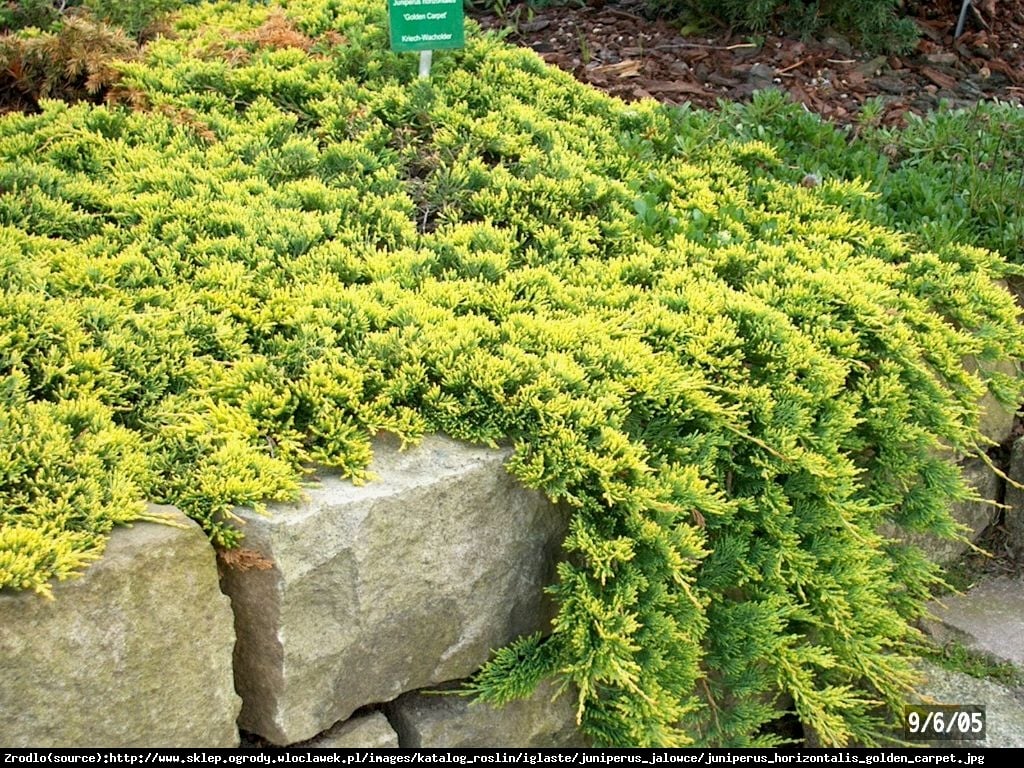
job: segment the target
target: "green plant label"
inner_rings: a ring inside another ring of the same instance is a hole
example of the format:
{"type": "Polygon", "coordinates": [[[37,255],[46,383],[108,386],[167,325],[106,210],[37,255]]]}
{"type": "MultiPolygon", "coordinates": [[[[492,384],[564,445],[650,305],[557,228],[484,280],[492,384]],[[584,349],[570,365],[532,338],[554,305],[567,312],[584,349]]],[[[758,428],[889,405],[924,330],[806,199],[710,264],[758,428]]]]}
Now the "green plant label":
{"type": "Polygon", "coordinates": [[[388,0],[391,48],[396,51],[409,51],[460,48],[464,46],[464,19],[463,0],[388,0]]]}

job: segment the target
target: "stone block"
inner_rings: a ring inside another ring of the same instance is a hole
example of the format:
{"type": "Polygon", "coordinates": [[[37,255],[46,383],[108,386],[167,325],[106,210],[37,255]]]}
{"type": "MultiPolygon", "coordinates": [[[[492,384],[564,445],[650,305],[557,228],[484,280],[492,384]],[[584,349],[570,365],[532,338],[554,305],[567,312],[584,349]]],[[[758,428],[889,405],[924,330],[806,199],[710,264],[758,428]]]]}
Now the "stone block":
{"type": "Polygon", "coordinates": [[[924,622],[925,629],[940,644],[954,640],[961,642],[968,647],[999,660],[1009,661],[1024,671],[1024,643],[1020,642],[1024,634],[1024,580],[1007,577],[1001,577],[982,582],[963,595],[946,596],[928,605],[932,618],[924,622]]]}
{"type": "MultiPolygon", "coordinates": [[[[964,534],[972,541],[976,541],[981,535],[998,517],[998,507],[989,502],[997,501],[1000,490],[1000,479],[981,459],[971,459],[963,462],[962,469],[966,483],[985,501],[967,501],[955,503],[949,510],[953,518],[968,528],[970,533],[964,534]]],[[[970,548],[966,543],[959,540],[942,538],[930,534],[903,532],[890,523],[881,528],[883,535],[904,540],[921,548],[932,561],[945,566],[954,562],[970,548]]]]}
{"type": "Polygon", "coordinates": [[[995,748],[1024,747],[1024,698],[1019,691],[1008,688],[993,681],[975,678],[962,673],[944,669],[931,664],[925,664],[921,666],[926,680],[918,688],[918,696],[914,697],[914,703],[965,705],[974,704],[984,705],[986,709],[986,731],[984,740],[964,740],[960,741],[938,740],[927,742],[931,747],[956,748],[978,747],[995,748]]]}
{"type": "Polygon", "coordinates": [[[9,747],[235,747],[240,742],[235,722],[241,703],[234,689],[231,664],[234,637],[229,600],[220,592],[214,550],[198,525],[170,507],[152,509],[167,514],[175,526],[144,522],[113,530],[103,557],[76,579],[54,584],[52,602],[32,593],[0,592],[0,744],[9,747]]]}
{"type": "Polygon", "coordinates": [[[352,749],[399,748],[399,742],[397,734],[385,716],[380,711],[364,715],[360,715],[340,723],[301,746],[311,748],[352,749]]]}
{"type": "Polygon", "coordinates": [[[389,714],[404,748],[534,748],[583,747],[587,745],[576,724],[576,698],[565,693],[556,697],[554,684],[544,682],[531,697],[496,708],[447,691],[442,693],[414,692],[404,695],[387,706],[389,714]]]}
{"type": "Polygon", "coordinates": [[[324,472],[302,503],[271,505],[267,516],[241,509],[247,546],[274,563],[273,569],[241,571],[222,568],[222,587],[233,601],[238,639],[235,656],[236,686],[244,701],[239,725],[281,746],[311,738],[366,704],[388,701],[407,691],[470,675],[497,649],[522,634],[547,629],[553,609],[541,590],[552,581],[567,526],[566,517],[536,492],[526,490],[502,468],[510,451],[473,447],[442,437],[428,437],[417,447],[403,452],[392,442],[378,442],[371,468],[377,479],[359,487],[324,472]]]}
{"type": "MultiPolygon", "coordinates": [[[[1010,438],[1012,432],[1016,410],[1003,405],[990,393],[985,393],[980,402],[981,412],[979,426],[981,433],[995,444],[1002,444],[1010,438]]],[[[1013,377],[1020,377],[1020,372],[1016,363],[1009,361],[979,361],[975,356],[967,356],[964,361],[965,368],[972,372],[978,371],[993,372],[1013,377]]]]}
{"type": "Polygon", "coordinates": [[[1008,476],[1012,482],[1007,484],[1005,498],[1005,503],[1008,508],[1004,513],[1004,526],[1007,532],[1009,547],[1017,558],[1024,559],[1024,489],[1018,488],[1014,483],[1024,485],[1024,438],[1019,438],[1013,443],[1008,476]]]}

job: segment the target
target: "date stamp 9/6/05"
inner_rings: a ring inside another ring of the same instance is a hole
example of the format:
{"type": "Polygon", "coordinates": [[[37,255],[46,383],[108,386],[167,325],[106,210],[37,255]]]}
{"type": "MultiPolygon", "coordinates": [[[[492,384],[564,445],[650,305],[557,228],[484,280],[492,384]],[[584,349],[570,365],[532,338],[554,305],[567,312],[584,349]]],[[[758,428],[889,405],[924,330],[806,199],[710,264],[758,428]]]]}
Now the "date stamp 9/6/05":
{"type": "Polygon", "coordinates": [[[922,740],[984,740],[986,720],[985,706],[973,704],[949,704],[935,705],[915,704],[905,705],[903,718],[904,738],[909,741],[922,740]]]}

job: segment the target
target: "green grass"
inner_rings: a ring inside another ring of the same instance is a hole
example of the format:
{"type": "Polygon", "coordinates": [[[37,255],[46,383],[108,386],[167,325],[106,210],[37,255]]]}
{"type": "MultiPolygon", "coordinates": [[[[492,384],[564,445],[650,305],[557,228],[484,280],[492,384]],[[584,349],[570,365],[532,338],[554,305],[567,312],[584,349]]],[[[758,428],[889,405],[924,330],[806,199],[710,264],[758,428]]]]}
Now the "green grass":
{"type": "Polygon", "coordinates": [[[923,659],[930,661],[945,669],[978,678],[990,680],[1010,688],[1024,688],[1024,672],[1011,663],[998,661],[982,653],[972,650],[957,642],[950,642],[941,647],[935,646],[923,646],[920,652],[923,659]]]}
{"type": "Polygon", "coordinates": [[[431,82],[416,79],[416,58],[388,52],[382,4],[363,0],[292,0],[286,14],[261,4],[223,2],[182,11],[176,38],[151,42],[142,58],[123,65],[118,95],[135,108],[44,102],[42,114],[0,118],[0,585],[44,592],[100,554],[110,528],[141,515],[143,499],[174,503],[201,524],[218,547],[237,544],[231,509],[296,495],[304,466],[314,461],[362,479],[375,433],[394,431],[411,443],[430,431],[480,443],[513,442],[509,471],[569,509],[570,531],[553,593],[560,607],[552,636],[525,638],[500,652],[476,680],[475,691],[493,702],[526,694],[543,676],[555,676],[579,690],[583,729],[598,743],[629,746],[774,743],[763,729],[791,705],[825,743],[870,742],[881,723],[877,702],[899,708],[912,681],[912,627],[938,575],[917,550],[877,534],[883,522],[940,534],[955,532],[946,506],[966,493],[958,472],[935,451],[941,441],[966,453],[981,451],[977,401],[991,385],[1011,403],[1021,394],[963,369],[963,357],[1020,358],[1024,343],[1003,260],[990,252],[892,229],[887,198],[853,175],[845,137],[763,97],[744,110],[715,116],[608,99],[526,53],[473,33],[464,51],[437,56],[431,82]],[[823,177],[816,187],[798,183],[810,172],[823,177]]]}

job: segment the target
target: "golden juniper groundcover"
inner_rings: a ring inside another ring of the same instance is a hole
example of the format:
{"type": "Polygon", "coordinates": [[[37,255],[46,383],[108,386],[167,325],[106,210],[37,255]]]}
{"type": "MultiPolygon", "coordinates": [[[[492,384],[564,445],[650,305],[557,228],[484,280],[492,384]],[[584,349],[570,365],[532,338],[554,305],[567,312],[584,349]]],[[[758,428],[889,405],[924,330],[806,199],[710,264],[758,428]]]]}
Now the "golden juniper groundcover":
{"type": "Polygon", "coordinates": [[[877,741],[886,707],[899,707],[912,678],[906,644],[936,572],[916,550],[876,533],[886,521],[914,530],[954,533],[946,505],[967,492],[939,445],[979,452],[977,401],[989,385],[1012,404],[1020,392],[963,370],[962,358],[1018,359],[1023,345],[1014,302],[997,281],[1006,267],[992,254],[968,247],[918,253],[900,235],[862,221],[854,212],[871,193],[864,185],[829,181],[810,189],[773,179],[780,160],[762,143],[711,143],[682,156],[673,109],[611,100],[493,38],[470,34],[466,50],[437,57],[432,81],[417,81],[415,58],[388,52],[383,3],[360,0],[294,0],[284,9],[234,2],[195,6],[179,14],[176,38],[153,41],[138,60],[121,65],[120,107],[46,102],[42,114],[9,114],[0,124],[0,587],[41,591],[98,557],[111,527],[140,517],[145,499],[177,504],[222,547],[238,543],[231,509],[299,494],[303,465],[318,461],[361,480],[375,432],[398,432],[410,442],[433,430],[476,442],[515,444],[510,472],[564,504],[572,523],[554,592],[560,607],[553,635],[524,638],[500,652],[475,680],[475,693],[497,703],[527,693],[542,676],[556,675],[578,699],[582,726],[598,743],[635,746],[773,743],[770,723],[789,707],[828,744],[877,741]]]}

